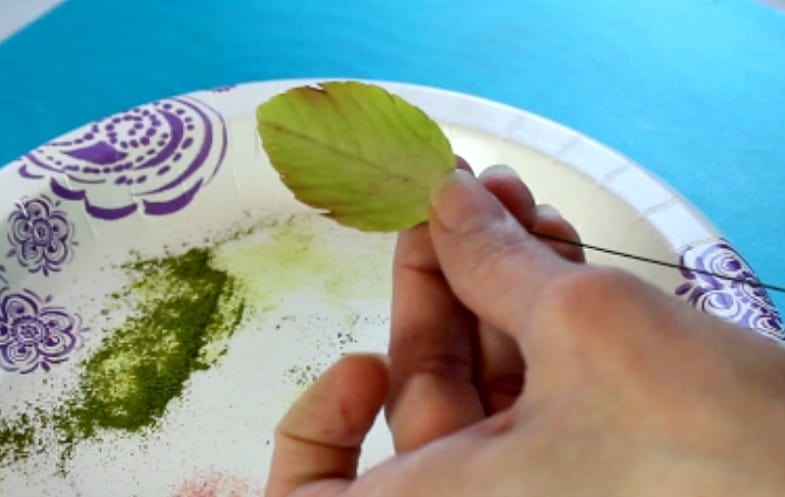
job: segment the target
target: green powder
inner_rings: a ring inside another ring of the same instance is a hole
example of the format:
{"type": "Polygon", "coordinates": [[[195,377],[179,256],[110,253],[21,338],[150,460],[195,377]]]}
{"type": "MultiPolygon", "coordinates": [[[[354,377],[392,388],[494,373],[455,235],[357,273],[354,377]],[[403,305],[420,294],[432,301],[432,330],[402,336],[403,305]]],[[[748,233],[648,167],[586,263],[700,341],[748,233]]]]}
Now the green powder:
{"type": "Polygon", "coordinates": [[[206,369],[225,351],[226,342],[242,319],[245,303],[237,294],[236,282],[225,272],[211,268],[211,252],[206,249],[193,249],[181,255],[134,263],[127,267],[134,278],[129,286],[114,299],[133,303],[133,309],[126,321],[110,335],[97,352],[85,362],[80,382],[81,396],[77,396],[57,421],[67,443],[94,435],[98,429],[117,429],[133,432],[153,425],[164,413],[170,401],[181,394],[186,383],[194,371],[206,369]]]}
{"type": "Polygon", "coordinates": [[[0,420],[0,462],[14,462],[26,458],[29,454],[36,441],[36,431],[30,418],[27,414],[23,414],[12,421],[0,420]]]}
{"type": "Polygon", "coordinates": [[[229,339],[242,320],[245,308],[245,298],[236,280],[225,271],[213,267],[213,248],[201,248],[158,259],[144,260],[123,266],[131,280],[122,290],[109,296],[110,301],[99,314],[107,317],[120,311],[126,318],[114,329],[105,331],[106,337],[95,353],[83,362],[77,389],[58,406],[50,409],[35,409],[30,413],[7,419],[0,417],[0,462],[4,465],[24,460],[33,453],[49,451],[55,441],[60,449],[58,471],[63,475],[67,461],[80,441],[97,436],[102,429],[136,432],[153,427],[163,417],[170,402],[181,395],[193,372],[210,368],[226,350],[229,339]]]}
{"type": "Polygon", "coordinates": [[[107,332],[107,337],[94,354],[84,362],[78,388],[71,397],[52,410],[37,409],[10,419],[0,419],[0,463],[7,464],[23,460],[33,453],[45,451],[54,437],[61,447],[60,470],[64,471],[65,463],[79,441],[95,436],[102,428],[134,432],[153,426],[164,414],[170,401],[180,395],[193,372],[207,369],[225,352],[228,340],[240,323],[245,306],[236,281],[224,271],[212,267],[212,249],[193,249],[181,255],[142,261],[125,266],[131,281],[121,292],[111,295],[111,304],[100,311],[104,317],[120,310],[128,314],[121,326],[107,332]]]}

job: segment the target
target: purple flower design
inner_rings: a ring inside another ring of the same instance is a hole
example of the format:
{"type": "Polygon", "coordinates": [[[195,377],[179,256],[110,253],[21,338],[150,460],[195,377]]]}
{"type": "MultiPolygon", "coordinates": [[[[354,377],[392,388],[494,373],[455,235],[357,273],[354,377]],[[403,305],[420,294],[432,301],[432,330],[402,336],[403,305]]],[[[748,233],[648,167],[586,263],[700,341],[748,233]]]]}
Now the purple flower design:
{"type": "Polygon", "coordinates": [[[81,334],[88,330],[82,326],[81,317],[77,314],[68,313],[62,307],[50,306],[50,298],[42,299],[30,290],[26,290],[20,293],[10,293],[7,288],[0,292],[0,368],[12,372],[29,373],[39,368],[49,372],[52,364],[63,362],[73,350],[81,346],[82,340],[81,334]]]}
{"type": "MultiPolygon", "coordinates": [[[[193,96],[183,96],[143,105],[84,126],[34,150],[20,158],[19,174],[26,179],[46,181],[53,194],[62,199],[82,202],[89,216],[107,220],[120,219],[139,211],[149,215],[168,215],[186,207],[219,170],[227,150],[227,129],[222,116],[214,109],[193,96]]],[[[213,98],[209,92],[204,95],[213,98]]]]}
{"type": "Polygon", "coordinates": [[[237,85],[233,84],[226,84],[228,85],[223,85],[211,88],[210,91],[216,93],[225,93],[230,91],[234,89],[237,85]]]}
{"type": "Polygon", "coordinates": [[[51,272],[60,270],[73,254],[73,248],[77,243],[73,240],[74,226],[69,221],[64,211],[56,209],[60,204],[51,200],[43,195],[37,198],[20,201],[17,208],[9,217],[9,227],[8,240],[12,247],[7,256],[16,258],[22,266],[26,268],[32,273],[42,272],[46,277],[51,272]]]}
{"type": "Polygon", "coordinates": [[[721,240],[686,249],[681,255],[682,274],[687,281],[675,289],[675,293],[696,308],[778,340],[785,340],[785,332],[782,319],[765,289],[750,283],[758,281],[748,263],[725,240],[721,240]],[[735,280],[729,280],[715,277],[708,273],[720,274],[735,280]],[[699,271],[692,271],[685,268],[693,268],[699,271]]]}

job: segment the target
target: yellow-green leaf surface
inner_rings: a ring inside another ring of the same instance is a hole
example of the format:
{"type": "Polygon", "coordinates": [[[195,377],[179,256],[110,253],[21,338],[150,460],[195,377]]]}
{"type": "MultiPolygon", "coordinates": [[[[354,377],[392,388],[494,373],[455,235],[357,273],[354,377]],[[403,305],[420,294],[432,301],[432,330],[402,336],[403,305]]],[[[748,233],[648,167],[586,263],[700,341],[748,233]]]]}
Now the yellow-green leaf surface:
{"type": "Polygon", "coordinates": [[[258,129],[267,155],[284,182],[300,201],[323,210],[325,215],[344,225],[367,231],[394,231],[410,227],[428,219],[430,189],[444,174],[456,166],[450,144],[437,124],[418,108],[377,86],[356,82],[327,82],[314,87],[299,87],[276,96],[259,106],[257,110],[258,129]]]}

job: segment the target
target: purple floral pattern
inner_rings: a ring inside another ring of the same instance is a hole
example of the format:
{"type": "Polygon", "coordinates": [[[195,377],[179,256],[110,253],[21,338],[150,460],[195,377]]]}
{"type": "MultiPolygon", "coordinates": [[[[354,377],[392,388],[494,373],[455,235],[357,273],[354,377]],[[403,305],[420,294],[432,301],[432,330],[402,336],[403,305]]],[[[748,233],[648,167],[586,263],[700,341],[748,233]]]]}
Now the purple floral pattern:
{"type": "Polygon", "coordinates": [[[785,341],[785,334],[781,317],[765,289],[744,281],[757,282],[755,274],[743,258],[724,240],[713,242],[689,248],[681,256],[682,273],[686,281],[675,290],[675,294],[688,302],[696,308],[776,339],[785,341]],[[720,274],[737,280],[734,281],[715,277],[702,272],[720,274]],[[686,268],[693,268],[703,272],[693,271],[686,268]]]}
{"type": "Polygon", "coordinates": [[[120,219],[139,211],[151,215],[167,215],[183,209],[214,176],[221,166],[227,147],[227,132],[225,122],[217,111],[192,96],[183,96],[147,104],[87,125],[36,149],[21,158],[19,173],[24,178],[47,181],[52,193],[62,199],[83,202],[86,212],[93,217],[108,220],[120,219]]]}
{"type": "Polygon", "coordinates": [[[214,92],[215,93],[225,93],[230,91],[234,89],[237,85],[231,84],[227,84],[229,85],[224,85],[211,88],[210,91],[214,92]]]}
{"type": "Polygon", "coordinates": [[[82,334],[88,330],[82,327],[82,320],[78,314],[72,314],[60,307],[51,305],[50,298],[42,299],[30,290],[19,293],[12,293],[7,288],[0,291],[0,368],[11,372],[30,373],[39,368],[48,372],[52,365],[66,361],[70,353],[82,345],[82,334]]]}
{"type": "Polygon", "coordinates": [[[74,226],[68,219],[65,212],[58,209],[60,202],[52,201],[48,196],[43,195],[34,199],[25,199],[18,203],[18,207],[9,217],[8,223],[9,227],[8,240],[12,247],[7,256],[16,258],[21,265],[32,273],[40,272],[47,276],[54,271],[59,271],[73,254],[73,247],[77,244],[74,240],[74,226]]]}

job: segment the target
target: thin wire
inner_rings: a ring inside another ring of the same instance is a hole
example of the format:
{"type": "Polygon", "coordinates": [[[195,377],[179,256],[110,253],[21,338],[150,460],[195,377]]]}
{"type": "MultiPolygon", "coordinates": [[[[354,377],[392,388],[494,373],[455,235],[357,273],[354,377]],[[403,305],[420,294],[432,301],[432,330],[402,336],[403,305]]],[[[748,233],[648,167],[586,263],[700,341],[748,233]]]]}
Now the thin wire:
{"type": "Polygon", "coordinates": [[[720,279],[737,283],[750,285],[752,287],[764,288],[776,292],[785,293],[785,286],[763,283],[753,278],[735,277],[673,263],[620,251],[585,243],[562,238],[535,231],[530,231],[531,234],[543,239],[554,241],[603,253],[674,269],[683,270],[710,276],[720,279]]]}

